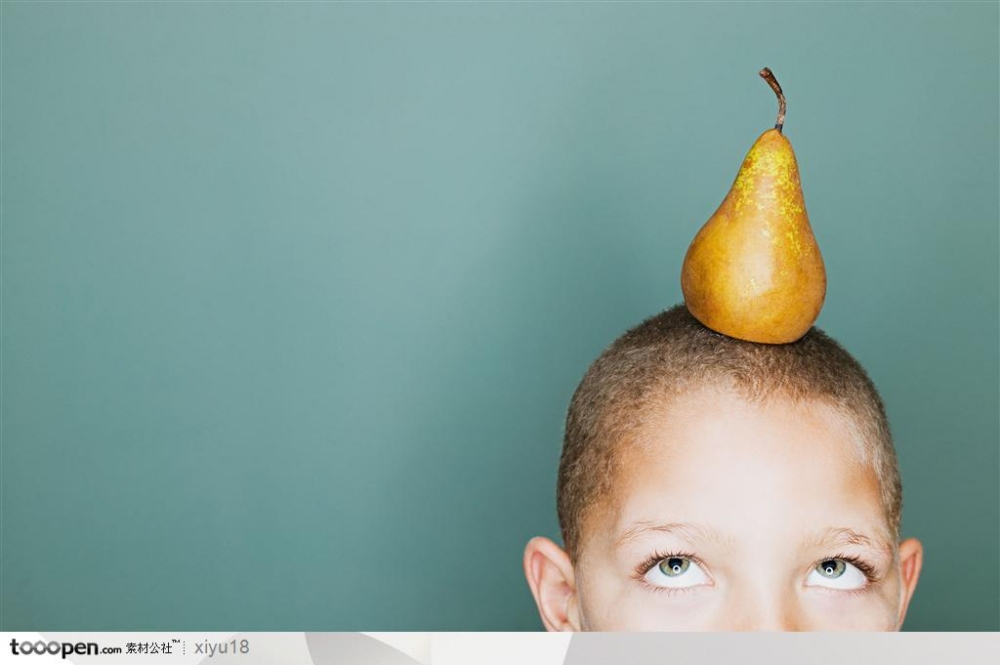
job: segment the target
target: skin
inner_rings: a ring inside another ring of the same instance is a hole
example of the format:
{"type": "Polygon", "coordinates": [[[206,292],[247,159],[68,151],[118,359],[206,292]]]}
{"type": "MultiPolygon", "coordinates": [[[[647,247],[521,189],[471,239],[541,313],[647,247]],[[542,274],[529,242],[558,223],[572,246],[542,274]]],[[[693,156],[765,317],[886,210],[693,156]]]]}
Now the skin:
{"type": "Polygon", "coordinates": [[[874,469],[858,460],[858,448],[842,416],[825,404],[774,399],[764,404],[750,404],[726,389],[708,389],[678,398],[643,429],[616,483],[617,497],[586,521],[578,559],[574,566],[563,549],[545,537],[530,540],[524,554],[524,571],[546,628],[551,631],[742,630],[899,630],[916,585],[922,562],[922,546],[916,539],[892,542],[874,469]],[[875,581],[841,558],[855,557],[876,568],[875,581]]]}

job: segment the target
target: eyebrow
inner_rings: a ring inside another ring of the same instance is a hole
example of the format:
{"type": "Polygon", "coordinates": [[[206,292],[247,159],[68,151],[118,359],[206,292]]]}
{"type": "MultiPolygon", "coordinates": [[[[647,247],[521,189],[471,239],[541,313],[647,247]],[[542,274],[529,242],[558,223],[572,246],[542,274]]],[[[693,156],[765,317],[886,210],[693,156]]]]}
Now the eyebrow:
{"type": "MultiPolygon", "coordinates": [[[[654,534],[662,534],[675,536],[693,545],[703,542],[712,542],[730,548],[733,542],[732,538],[724,536],[707,527],[690,523],[664,523],[660,524],[650,521],[640,521],[635,523],[618,536],[614,544],[616,548],[654,534]]],[[[892,552],[892,546],[889,539],[881,534],[870,536],[851,528],[843,527],[830,527],[815,533],[809,544],[817,546],[843,546],[854,545],[885,552],[892,552]]]]}
{"type": "Polygon", "coordinates": [[[700,542],[714,542],[723,546],[731,546],[733,542],[731,538],[724,537],[716,531],[700,525],[688,523],[665,523],[659,524],[649,521],[639,521],[624,531],[615,541],[615,547],[620,547],[628,543],[653,534],[663,534],[675,536],[692,544],[696,544],[700,542]]]}
{"type": "Polygon", "coordinates": [[[827,545],[838,546],[855,545],[879,551],[891,552],[893,548],[889,539],[881,533],[873,536],[869,536],[853,529],[844,527],[831,527],[817,532],[812,542],[815,545],[827,545]]]}

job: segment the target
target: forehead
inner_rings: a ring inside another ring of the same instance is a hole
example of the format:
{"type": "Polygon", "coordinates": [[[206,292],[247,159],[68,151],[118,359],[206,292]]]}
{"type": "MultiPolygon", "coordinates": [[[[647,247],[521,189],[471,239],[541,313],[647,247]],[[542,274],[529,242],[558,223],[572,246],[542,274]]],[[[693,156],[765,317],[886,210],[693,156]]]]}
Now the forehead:
{"type": "Polygon", "coordinates": [[[692,522],[710,525],[715,532],[739,539],[781,537],[791,539],[814,533],[818,527],[850,525],[883,533],[888,530],[874,469],[860,460],[857,438],[848,418],[832,407],[817,401],[794,401],[776,397],[762,403],[750,403],[728,389],[709,388],[682,396],[652,413],[634,439],[614,487],[615,500],[604,527],[610,533],[624,531],[632,524],[646,522],[692,522]]]}

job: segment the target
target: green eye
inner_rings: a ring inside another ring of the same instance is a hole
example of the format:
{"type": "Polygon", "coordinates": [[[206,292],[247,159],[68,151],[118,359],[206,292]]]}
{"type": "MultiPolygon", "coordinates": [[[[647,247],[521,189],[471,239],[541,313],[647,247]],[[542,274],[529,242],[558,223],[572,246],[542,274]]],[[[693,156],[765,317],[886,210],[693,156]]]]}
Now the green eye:
{"type": "Polygon", "coordinates": [[[672,557],[662,560],[659,564],[659,568],[662,573],[669,577],[676,577],[681,575],[689,569],[690,565],[690,560],[680,557],[672,557]]]}
{"type": "Polygon", "coordinates": [[[839,559],[832,559],[821,562],[816,569],[820,574],[826,578],[833,579],[841,577],[847,569],[847,564],[843,561],[839,559]]]}

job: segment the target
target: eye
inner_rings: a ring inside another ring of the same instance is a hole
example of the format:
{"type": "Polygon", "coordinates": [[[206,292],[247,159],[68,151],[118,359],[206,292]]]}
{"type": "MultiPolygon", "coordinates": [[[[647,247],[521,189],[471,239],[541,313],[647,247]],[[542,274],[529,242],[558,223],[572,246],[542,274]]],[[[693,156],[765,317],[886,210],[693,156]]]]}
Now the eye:
{"type": "Polygon", "coordinates": [[[806,585],[819,586],[833,589],[848,590],[858,589],[864,587],[867,581],[867,577],[860,569],[850,562],[837,558],[822,561],[816,565],[807,578],[806,585]]]}
{"type": "Polygon", "coordinates": [[[681,556],[670,556],[660,560],[648,570],[644,579],[653,586],[676,588],[691,587],[706,584],[709,580],[702,568],[690,558],[681,556]]]}

